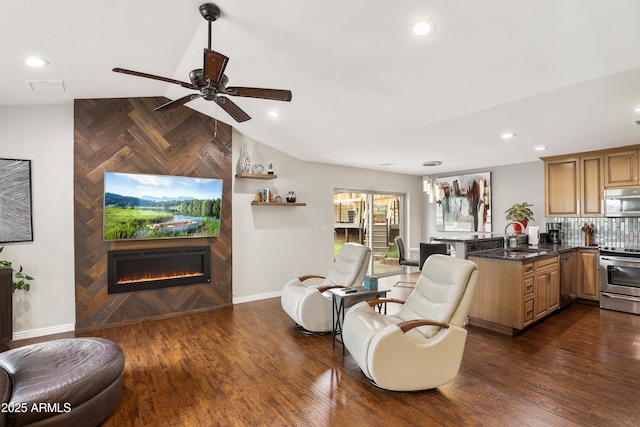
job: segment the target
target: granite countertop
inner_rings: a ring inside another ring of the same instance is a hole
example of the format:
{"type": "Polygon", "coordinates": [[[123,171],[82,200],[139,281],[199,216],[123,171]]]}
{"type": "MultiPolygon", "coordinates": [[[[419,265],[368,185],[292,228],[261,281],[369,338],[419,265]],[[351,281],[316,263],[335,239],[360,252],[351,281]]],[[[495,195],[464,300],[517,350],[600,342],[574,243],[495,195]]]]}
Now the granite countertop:
{"type": "Polygon", "coordinates": [[[486,234],[474,234],[467,236],[462,236],[432,237],[431,239],[432,241],[451,242],[463,242],[483,240],[492,240],[503,239],[502,235],[495,235],[484,233],[486,234]]]}
{"type": "Polygon", "coordinates": [[[538,245],[523,245],[507,248],[500,248],[471,252],[467,254],[468,257],[475,256],[473,257],[500,259],[511,261],[526,261],[544,257],[556,255],[573,250],[578,248],[583,249],[590,249],[597,250],[599,246],[586,246],[579,244],[564,243],[556,244],[541,243],[538,245]]]}

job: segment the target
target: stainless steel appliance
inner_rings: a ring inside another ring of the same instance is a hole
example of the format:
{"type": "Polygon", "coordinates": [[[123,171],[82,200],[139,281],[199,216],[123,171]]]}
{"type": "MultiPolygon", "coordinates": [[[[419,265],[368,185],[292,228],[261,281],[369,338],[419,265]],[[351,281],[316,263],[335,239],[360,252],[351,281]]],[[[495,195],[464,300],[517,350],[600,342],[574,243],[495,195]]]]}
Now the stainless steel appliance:
{"type": "Polygon", "coordinates": [[[557,244],[561,243],[562,233],[562,223],[546,223],[547,231],[546,235],[547,243],[557,244]]]}
{"type": "Polygon", "coordinates": [[[637,314],[640,314],[640,248],[630,248],[604,247],[600,249],[600,308],[608,309],[637,314]]]}
{"type": "Polygon", "coordinates": [[[604,213],[606,217],[636,217],[640,216],[640,188],[634,187],[635,188],[615,189],[607,189],[604,193],[604,213]]]}
{"type": "Polygon", "coordinates": [[[576,297],[576,294],[574,288],[574,277],[576,257],[575,251],[571,250],[567,252],[561,253],[559,257],[560,261],[560,299],[559,301],[560,309],[572,303],[576,297]]]}

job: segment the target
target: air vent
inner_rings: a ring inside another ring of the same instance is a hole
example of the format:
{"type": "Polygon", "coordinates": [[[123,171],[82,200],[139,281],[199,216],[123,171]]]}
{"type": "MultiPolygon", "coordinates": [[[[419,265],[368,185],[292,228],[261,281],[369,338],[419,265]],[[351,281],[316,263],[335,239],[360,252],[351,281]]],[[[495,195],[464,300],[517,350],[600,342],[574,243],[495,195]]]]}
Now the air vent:
{"type": "Polygon", "coordinates": [[[61,80],[24,80],[30,90],[36,92],[64,92],[65,90],[64,82],[61,80]]]}
{"type": "Polygon", "coordinates": [[[636,126],[640,126],[640,120],[634,120],[633,122],[636,126]]]}

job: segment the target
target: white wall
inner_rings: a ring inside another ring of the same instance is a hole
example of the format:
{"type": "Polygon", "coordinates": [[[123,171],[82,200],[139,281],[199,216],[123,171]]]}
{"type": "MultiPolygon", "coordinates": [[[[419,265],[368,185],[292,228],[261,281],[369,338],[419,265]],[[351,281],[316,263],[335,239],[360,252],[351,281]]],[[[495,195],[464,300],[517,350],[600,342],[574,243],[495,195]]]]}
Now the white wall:
{"type": "MultiPolygon", "coordinates": [[[[408,246],[414,246],[432,236],[442,234],[435,231],[435,204],[427,205],[421,190],[421,177],[300,161],[288,155],[245,137],[234,131],[233,165],[237,165],[243,141],[247,143],[253,164],[273,162],[278,179],[271,181],[234,179],[233,208],[233,287],[235,303],[279,295],[283,286],[297,271],[301,274],[327,272],[333,261],[333,188],[398,192],[406,192],[411,221],[407,224],[408,246]],[[275,207],[251,206],[256,190],[267,186],[283,196],[290,190],[296,191],[299,201],[306,202],[306,207],[275,207]]],[[[73,177],[73,109],[71,105],[0,107],[0,157],[32,160],[32,180],[34,242],[4,244],[5,248],[0,257],[22,265],[35,279],[31,292],[14,296],[14,340],[73,330],[75,321],[73,177]]],[[[502,234],[505,223],[503,212],[516,201],[532,202],[538,224],[544,225],[542,161],[524,164],[485,169],[492,172],[493,230],[502,234]]]]}
{"type": "Polygon", "coordinates": [[[75,320],[73,198],[73,104],[56,105],[0,107],[0,157],[31,160],[32,188],[33,242],[0,244],[4,248],[0,258],[13,262],[15,267],[22,265],[27,273],[36,278],[29,293],[21,292],[14,294],[14,340],[74,330],[75,320]]]}
{"type": "MultiPolygon", "coordinates": [[[[527,202],[533,204],[532,210],[535,220],[532,224],[540,226],[540,231],[545,232],[544,199],[544,163],[539,161],[449,173],[445,176],[453,176],[471,173],[486,172],[491,172],[491,197],[492,233],[500,236],[504,235],[504,229],[508,222],[505,218],[504,212],[515,203],[527,202]]],[[[436,230],[436,203],[427,203],[427,197],[423,197],[423,209],[426,214],[423,218],[424,241],[429,241],[431,237],[443,236],[450,237],[454,236],[463,237],[478,233],[452,232],[442,232],[436,230]]]]}
{"type": "Polygon", "coordinates": [[[327,274],[333,261],[334,224],[333,209],[333,194],[335,188],[397,192],[407,193],[407,202],[411,220],[407,226],[408,245],[418,245],[421,235],[421,177],[300,161],[284,153],[234,132],[233,164],[237,166],[243,143],[247,143],[252,165],[273,163],[277,179],[271,181],[248,179],[234,179],[233,228],[233,283],[234,303],[279,295],[285,283],[295,277],[295,273],[304,274],[327,274]],[[295,191],[298,201],[307,203],[306,207],[286,207],[250,206],[255,194],[261,188],[268,188],[283,197],[291,190],[295,191]]]}

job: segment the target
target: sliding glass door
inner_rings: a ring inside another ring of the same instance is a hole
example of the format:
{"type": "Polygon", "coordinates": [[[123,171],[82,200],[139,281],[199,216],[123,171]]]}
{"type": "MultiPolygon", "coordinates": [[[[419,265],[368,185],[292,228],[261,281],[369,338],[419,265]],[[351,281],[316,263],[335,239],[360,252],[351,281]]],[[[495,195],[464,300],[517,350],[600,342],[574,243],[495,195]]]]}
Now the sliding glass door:
{"type": "Polygon", "coordinates": [[[398,255],[396,243],[396,238],[402,236],[404,217],[404,202],[405,198],[403,194],[380,193],[343,190],[334,190],[334,248],[336,256],[344,242],[355,242],[368,246],[372,251],[371,273],[377,275],[397,274],[402,271],[398,263],[398,255]]]}

